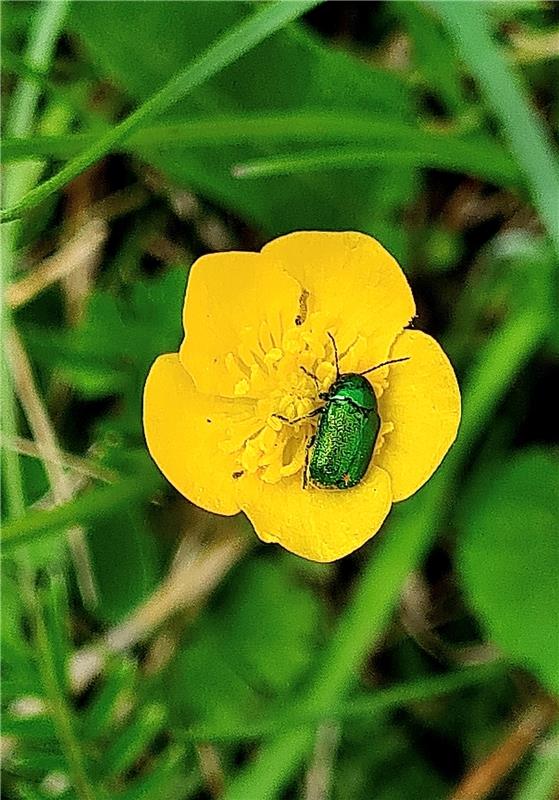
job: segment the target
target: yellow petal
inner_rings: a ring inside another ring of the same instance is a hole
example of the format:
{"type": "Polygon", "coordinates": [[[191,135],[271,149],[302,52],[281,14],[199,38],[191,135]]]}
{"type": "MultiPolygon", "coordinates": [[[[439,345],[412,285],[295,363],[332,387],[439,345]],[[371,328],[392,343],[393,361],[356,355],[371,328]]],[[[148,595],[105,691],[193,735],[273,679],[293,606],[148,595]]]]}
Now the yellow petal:
{"type": "Polygon", "coordinates": [[[276,263],[259,253],[239,252],[226,252],[202,256],[191,267],[184,308],[183,320],[186,337],[180,351],[181,361],[200,391],[217,395],[233,396],[249,373],[249,365],[237,358],[241,341],[241,331],[248,331],[255,350],[262,356],[270,343],[277,345],[281,342],[282,332],[288,324],[292,324],[298,312],[301,286],[276,263]]]}
{"type": "Polygon", "coordinates": [[[274,484],[268,484],[253,476],[247,476],[239,482],[239,497],[241,506],[251,521],[256,532],[263,541],[278,543],[289,551],[308,559],[320,562],[330,562],[347,555],[361,546],[379,530],[390,509],[391,503],[390,479],[387,472],[373,465],[364,480],[356,487],[346,490],[329,490],[314,488],[302,489],[300,473],[292,478],[285,478],[274,484]]]}
{"type": "Polygon", "coordinates": [[[150,454],[170,483],[189,500],[206,510],[226,515],[235,514],[240,510],[235,497],[235,479],[231,476],[237,468],[234,457],[224,452],[220,445],[225,439],[233,402],[200,394],[179,360],[178,353],[159,356],[152,366],[145,385],[143,414],[145,437],[150,454]]]}
{"type": "Polygon", "coordinates": [[[460,392],[453,369],[446,355],[434,339],[420,331],[406,330],[399,336],[390,352],[390,358],[410,357],[409,361],[391,367],[388,378],[389,384],[379,400],[379,411],[383,424],[392,423],[394,428],[386,434],[381,451],[374,457],[374,463],[387,471],[391,477],[394,501],[403,500],[418,490],[433,474],[456,437],[461,413],[460,392]]]}
{"type": "Polygon", "coordinates": [[[336,342],[342,351],[359,333],[367,338],[367,356],[372,363],[342,363],[342,370],[351,371],[372,366],[383,361],[396,337],[415,315],[415,306],[409,285],[398,263],[374,238],[358,232],[295,232],[273,240],[263,248],[262,253],[276,259],[309,293],[306,305],[308,315],[318,311],[337,320],[336,342]]]}

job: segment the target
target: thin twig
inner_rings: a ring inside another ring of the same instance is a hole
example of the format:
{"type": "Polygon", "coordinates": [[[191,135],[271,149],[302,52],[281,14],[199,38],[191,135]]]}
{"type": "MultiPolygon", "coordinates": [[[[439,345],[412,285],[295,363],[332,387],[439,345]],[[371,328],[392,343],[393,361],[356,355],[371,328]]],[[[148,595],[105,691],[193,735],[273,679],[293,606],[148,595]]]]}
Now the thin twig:
{"type": "MultiPolygon", "coordinates": [[[[66,198],[64,221],[64,229],[68,236],[77,235],[92,217],[91,212],[91,206],[95,197],[96,185],[102,182],[103,161],[92,166],[68,185],[65,190],[66,198]]],[[[82,317],[86,307],[87,299],[93,287],[93,277],[99,264],[101,253],[97,251],[88,253],[78,268],[66,274],[62,280],[66,309],[66,318],[70,325],[76,325],[82,317]]]]}
{"type": "MultiPolygon", "coordinates": [[[[54,463],[83,476],[107,483],[115,482],[119,477],[117,473],[87,458],[59,451],[58,457],[54,463]]],[[[2,446],[22,455],[30,457],[44,460],[44,456],[40,452],[36,443],[23,437],[10,437],[4,434],[2,441],[2,446]]]]}
{"type": "Polygon", "coordinates": [[[215,745],[210,743],[196,743],[195,748],[204,782],[212,798],[216,800],[222,796],[225,788],[225,777],[217,749],[215,745]]]}
{"type": "Polygon", "coordinates": [[[94,203],[89,210],[89,214],[90,218],[98,218],[108,221],[130,213],[139,209],[146,203],[149,198],[149,193],[139,183],[113,193],[94,203]]]}
{"type": "MultiPolygon", "coordinates": [[[[6,346],[16,391],[24,411],[43,462],[51,485],[55,504],[62,504],[69,501],[74,494],[72,483],[60,463],[60,455],[53,427],[37,389],[28,356],[16,331],[12,329],[6,336],[6,346]]],[[[76,526],[68,530],[68,540],[79,586],[85,603],[89,606],[94,606],[97,602],[97,595],[85,534],[81,527],[76,526]]]]}
{"type": "Polygon", "coordinates": [[[97,257],[108,235],[108,228],[106,223],[99,219],[92,219],[85,224],[76,235],[69,240],[52,256],[43,260],[37,267],[31,269],[25,277],[7,287],[5,291],[6,302],[13,308],[17,308],[27,303],[37,295],[55,282],[69,275],[74,271],[97,257]]]}
{"type": "Polygon", "coordinates": [[[166,579],[147,600],[143,603],[124,621],[107,632],[97,645],[88,646],[75,653],[70,664],[70,679],[73,690],[80,692],[101,672],[108,657],[115,653],[121,652],[144,640],[169,617],[185,607],[196,607],[213,589],[245,552],[248,546],[246,539],[237,536],[220,541],[191,557],[184,558],[173,565],[166,579]]]}
{"type": "Polygon", "coordinates": [[[474,767],[462,780],[448,800],[484,800],[510,772],[514,767],[526,754],[538,738],[549,726],[557,716],[557,705],[548,698],[543,698],[523,713],[510,733],[484,761],[474,767]]]}
{"type": "Polygon", "coordinates": [[[322,723],[317,730],[314,751],[311,765],[307,774],[305,800],[326,800],[330,795],[334,759],[339,739],[340,725],[330,721],[322,723]]]}
{"type": "Polygon", "coordinates": [[[529,33],[525,31],[511,33],[509,37],[513,47],[512,58],[518,63],[529,63],[556,58],[559,56],[559,32],[555,30],[547,32],[539,33],[529,33]]]}

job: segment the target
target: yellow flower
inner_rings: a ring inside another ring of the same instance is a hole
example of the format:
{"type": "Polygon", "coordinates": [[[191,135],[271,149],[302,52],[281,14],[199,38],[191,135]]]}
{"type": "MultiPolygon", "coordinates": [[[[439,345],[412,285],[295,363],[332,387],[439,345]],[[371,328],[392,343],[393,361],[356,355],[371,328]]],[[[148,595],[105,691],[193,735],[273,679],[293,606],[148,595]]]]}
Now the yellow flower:
{"type": "Polygon", "coordinates": [[[352,552],[379,530],[393,503],[414,494],[433,474],[455,438],[460,417],[460,396],[452,366],[436,341],[420,331],[405,329],[416,313],[409,284],[398,264],[374,238],[355,232],[296,232],[271,241],[260,253],[230,252],[202,256],[191,268],[183,315],[185,337],[178,353],[162,355],[155,361],[147,378],[144,396],[144,426],[148,449],[164,475],[187,499],[207,510],[228,516],[244,510],[262,541],[277,542],[295,554],[317,561],[332,561],[352,552]],[[371,372],[368,377],[377,397],[381,426],[368,472],[357,486],[342,490],[302,486],[307,444],[317,427],[317,415],[293,424],[285,422],[305,415],[323,403],[317,395],[330,387],[336,376],[331,334],[335,338],[342,373],[363,371],[386,360],[406,357],[408,361],[371,372]],[[300,367],[317,376],[318,383],[300,367]]]}

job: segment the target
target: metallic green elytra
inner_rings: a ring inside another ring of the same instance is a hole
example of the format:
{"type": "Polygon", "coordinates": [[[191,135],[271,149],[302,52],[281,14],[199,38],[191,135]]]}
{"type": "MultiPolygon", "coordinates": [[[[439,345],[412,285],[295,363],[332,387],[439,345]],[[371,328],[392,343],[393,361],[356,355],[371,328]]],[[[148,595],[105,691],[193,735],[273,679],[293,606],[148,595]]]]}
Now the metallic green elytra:
{"type": "MultiPolygon", "coordinates": [[[[309,483],[316,487],[327,488],[347,489],[358,485],[365,475],[371,462],[381,423],[378,412],[377,399],[372,386],[364,376],[382,367],[409,360],[407,357],[385,361],[360,373],[340,373],[338,353],[334,337],[328,333],[333,346],[337,378],[326,393],[320,392],[318,397],[326,403],[306,416],[321,415],[316,433],[309,442],[303,480],[303,488],[309,483]]],[[[318,384],[316,376],[304,370],[318,384]]]]}
{"type": "Polygon", "coordinates": [[[346,489],[355,486],[362,480],[370,464],[380,427],[380,419],[377,408],[377,400],[371,385],[364,376],[356,373],[347,373],[339,376],[324,396],[325,404],[321,411],[317,432],[310,444],[311,450],[305,478],[316,487],[346,489]]]}

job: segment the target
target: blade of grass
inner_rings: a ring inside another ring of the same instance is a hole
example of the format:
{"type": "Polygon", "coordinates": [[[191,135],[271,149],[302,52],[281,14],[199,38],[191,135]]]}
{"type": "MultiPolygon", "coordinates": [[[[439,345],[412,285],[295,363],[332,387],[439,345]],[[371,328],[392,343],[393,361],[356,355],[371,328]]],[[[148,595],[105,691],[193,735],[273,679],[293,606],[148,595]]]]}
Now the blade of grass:
{"type": "Polygon", "coordinates": [[[91,165],[111,151],[115,146],[148,121],[159,115],[192,90],[214,75],[271,35],[316,5],[321,0],[299,0],[295,2],[277,2],[261,7],[226,33],[133,112],[84,151],[69,162],[54,176],[30,191],[18,202],[0,213],[0,221],[4,222],[16,219],[27,209],[35,206],[57,191],[91,165]]]}
{"type": "Polygon", "coordinates": [[[365,167],[425,167],[445,169],[454,172],[470,174],[506,187],[519,186],[519,173],[506,157],[502,158],[494,150],[493,157],[487,158],[487,152],[460,140],[452,139],[439,148],[434,148],[432,143],[415,142],[411,147],[394,142],[382,141],[376,149],[341,147],[262,159],[257,159],[232,167],[233,177],[244,178],[264,177],[327,170],[335,168],[354,169],[365,167]]]}
{"type": "Polygon", "coordinates": [[[9,521],[3,526],[2,539],[2,547],[5,553],[24,544],[56,535],[61,535],[68,526],[94,521],[100,515],[113,511],[139,499],[149,497],[160,482],[160,478],[153,472],[147,472],[110,485],[97,487],[64,504],[45,510],[31,510],[23,517],[9,521]]]}
{"type": "MultiPolygon", "coordinates": [[[[44,73],[52,60],[55,46],[69,6],[68,0],[60,2],[50,0],[39,5],[31,27],[29,43],[26,53],[26,61],[32,69],[44,73]]],[[[41,86],[34,77],[18,81],[11,97],[7,114],[5,132],[8,137],[22,137],[29,136],[33,130],[35,112],[41,92],[41,86]]],[[[20,164],[18,168],[6,167],[3,183],[3,199],[8,205],[17,204],[25,193],[29,191],[40,175],[41,166],[34,163],[20,164]]],[[[9,238],[16,236],[14,231],[7,231],[4,235],[9,238]]]]}
{"type": "Polygon", "coordinates": [[[2,54],[4,71],[12,73],[37,85],[44,92],[57,100],[73,113],[76,118],[84,123],[88,122],[92,124],[106,126],[102,119],[93,112],[89,111],[86,106],[85,97],[82,102],[78,102],[78,97],[72,90],[53,81],[46,75],[44,71],[30,65],[26,60],[4,48],[2,54]]]}
{"type": "MultiPolygon", "coordinates": [[[[44,74],[52,59],[55,45],[69,5],[68,1],[60,2],[50,0],[38,6],[38,12],[33,22],[30,37],[30,42],[26,55],[26,62],[32,70],[44,74]]],[[[7,136],[24,136],[29,134],[33,127],[33,120],[41,89],[39,82],[34,78],[28,76],[25,80],[19,81],[11,98],[9,111],[7,115],[6,132],[7,136]]]]}
{"type": "Polygon", "coordinates": [[[194,726],[184,732],[185,740],[231,742],[256,739],[291,731],[292,729],[311,724],[317,725],[324,720],[344,720],[365,719],[380,715],[406,704],[423,701],[482,683],[501,674],[503,669],[503,663],[495,662],[489,664],[477,665],[443,675],[431,676],[383,689],[331,706],[326,712],[300,707],[282,713],[274,717],[265,718],[260,721],[241,725],[217,727],[203,724],[194,726]]]}
{"type": "MultiPolygon", "coordinates": [[[[439,132],[403,122],[370,115],[361,115],[316,111],[275,114],[237,115],[194,120],[182,123],[154,125],[137,130],[125,142],[115,145],[115,149],[142,153],[151,146],[163,147],[218,146],[251,142],[257,144],[265,143],[282,144],[298,142],[308,142],[320,145],[341,143],[373,145],[389,152],[393,148],[398,158],[401,151],[416,151],[419,158],[437,160],[444,164],[457,164],[456,168],[516,185],[522,184],[522,175],[505,149],[488,137],[462,137],[450,132],[439,132]]],[[[31,157],[50,157],[65,159],[80,152],[96,139],[90,134],[75,134],[66,136],[33,137],[28,139],[8,139],[3,142],[3,157],[6,162],[31,157]]],[[[310,153],[295,154],[296,158],[308,159],[310,153]]],[[[254,162],[250,163],[245,174],[252,173],[254,162]]],[[[335,152],[328,150],[328,158],[335,152]]]]}
{"type": "MultiPolygon", "coordinates": [[[[396,605],[404,580],[423,558],[435,536],[441,521],[441,510],[447,508],[457,475],[479,433],[487,424],[514,377],[545,338],[550,322],[537,310],[523,312],[507,321],[482,350],[464,388],[464,410],[459,437],[436,476],[413,498],[394,510],[389,530],[365,568],[349,604],[342,617],[325,653],[322,664],[313,684],[306,693],[309,708],[325,710],[337,702],[350,685],[363,658],[380,638],[396,605]]],[[[252,796],[273,799],[281,788],[288,783],[313,745],[315,730],[309,726],[279,737],[265,745],[255,759],[233,779],[224,796],[224,800],[243,800],[252,796]]]]}
{"type": "Polygon", "coordinates": [[[489,106],[500,122],[511,149],[524,173],[535,205],[559,255],[559,169],[554,151],[541,120],[533,108],[519,77],[501,49],[494,40],[484,3],[437,2],[432,4],[435,11],[441,18],[451,36],[462,59],[478,82],[481,90],[489,106]]]}

